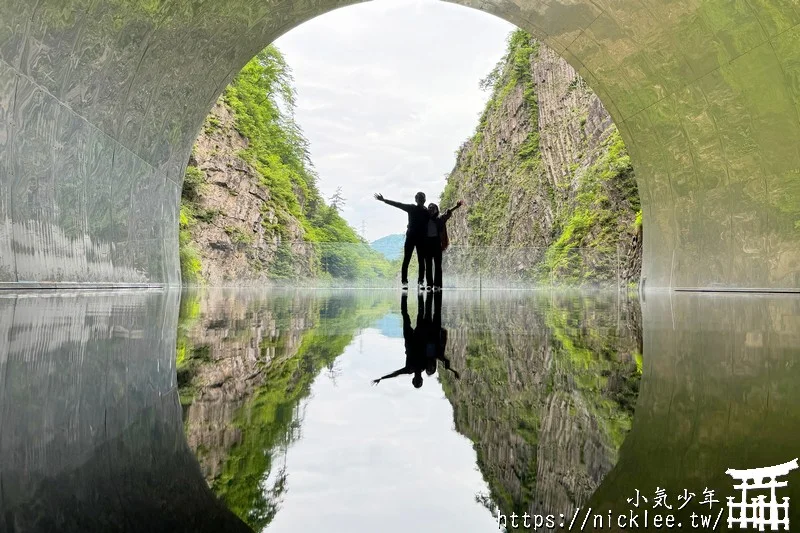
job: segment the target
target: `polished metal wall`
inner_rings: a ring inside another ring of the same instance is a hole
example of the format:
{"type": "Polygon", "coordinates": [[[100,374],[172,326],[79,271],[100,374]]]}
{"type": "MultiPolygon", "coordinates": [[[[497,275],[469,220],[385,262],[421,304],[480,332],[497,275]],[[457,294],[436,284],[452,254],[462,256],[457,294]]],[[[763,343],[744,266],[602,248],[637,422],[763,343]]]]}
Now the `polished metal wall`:
{"type": "MultiPolygon", "coordinates": [[[[158,0],[0,0],[0,282],[101,282],[178,283],[177,224],[179,194],[185,162],[205,114],[230,79],[257,51],[300,22],[349,2],[340,0],[158,0]]],[[[584,76],[614,118],[632,155],[643,203],[645,288],[800,289],[800,6],[793,0],[548,0],[464,0],[459,3],[488,11],[532,32],[557,51],[584,76]]]]}

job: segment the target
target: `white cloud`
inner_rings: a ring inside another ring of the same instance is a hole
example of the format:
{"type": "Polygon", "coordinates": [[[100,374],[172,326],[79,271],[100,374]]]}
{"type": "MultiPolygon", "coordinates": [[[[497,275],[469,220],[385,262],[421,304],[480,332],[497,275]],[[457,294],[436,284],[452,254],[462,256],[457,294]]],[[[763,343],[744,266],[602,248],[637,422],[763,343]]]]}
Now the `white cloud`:
{"type": "Polygon", "coordinates": [[[430,201],[437,201],[444,186],[444,175],[454,167],[456,149],[472,134],[488,95],[480,91],[478,83],[503,55],[511,24],[485,13],[435,0],[378,0],[335,10],[299,26],[276,41],[293,71],[298,93],[296,118],[310,143],[311,156],[320,178],[319,185],[325,197],[330,197],[340,185],[347,202],[342,214],[357,230],[365,220],[368,240],[405,231],[406,214],[376,202],[371,195],[380,191],[388,198],[410,202],[418,189],[426,192],[430,201]]]}

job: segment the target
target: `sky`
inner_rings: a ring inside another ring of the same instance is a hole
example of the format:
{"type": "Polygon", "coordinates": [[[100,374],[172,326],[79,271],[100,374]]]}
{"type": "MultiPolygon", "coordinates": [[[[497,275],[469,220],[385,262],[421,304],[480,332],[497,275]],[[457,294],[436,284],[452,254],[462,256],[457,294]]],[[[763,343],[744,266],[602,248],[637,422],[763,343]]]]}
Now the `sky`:
{"type": "Polygon", "coordinates": [[[418,190],[425,192],[429,202],[438,202],[448,174],[453,168],[458,147],[473,134],[489,94],[479,88],[479,82],[504,55],[508,36],[515,27],[506,21],[480,11],[435,0],[377,0],[331,11],[292,30],[275,41],[291,67],[297,91],[296,120],[310,143],[311,159],[319,175],[319,189],[328,200],[340,185],[346,202],[340,214],[370,242],[385,235],[406,232],[407,214],[375,200],[372,194],[379,192],[389,199],[410,203],[418,190]]]}

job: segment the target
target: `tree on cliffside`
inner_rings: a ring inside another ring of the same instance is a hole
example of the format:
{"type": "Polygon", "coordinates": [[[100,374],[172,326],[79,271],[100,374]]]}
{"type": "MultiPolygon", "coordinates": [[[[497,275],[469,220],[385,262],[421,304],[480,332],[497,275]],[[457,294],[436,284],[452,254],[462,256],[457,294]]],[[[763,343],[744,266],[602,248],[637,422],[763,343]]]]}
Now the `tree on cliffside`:
{"type": "Polygon", "coordinates": [[[329,200],[331,208],[338,213],[340,211],[346,200],[343,196],[342,190],[342,186],[338,186],[334,194],[330,198],[329,200]]]}

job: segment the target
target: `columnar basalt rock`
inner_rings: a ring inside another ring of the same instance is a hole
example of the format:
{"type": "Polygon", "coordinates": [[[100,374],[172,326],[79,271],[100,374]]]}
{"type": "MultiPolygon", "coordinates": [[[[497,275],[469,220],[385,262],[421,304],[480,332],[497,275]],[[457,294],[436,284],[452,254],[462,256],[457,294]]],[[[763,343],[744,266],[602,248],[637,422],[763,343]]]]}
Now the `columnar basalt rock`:
{"type": "MultiPolygon", "coordinates": [[[[558,280],[572,284],[636,284],[639,280],[641,260],[641,225],[638,221],[640,202],[629,157],[610,116],[582,77],[550,48],[517,31],[510,40],[508,53],[488,79],[494,81],[493,93],[473,137],[463,144],[443,195],[446,206],[460,198],[467,202],[465,212],[450,222],[452,243],[498,247],[497,259],[488,266],[497,276],[521,274],[538,281],[558,280]],[[509,253],[521,259],[509,261],[509,253]]],[[[462,253],[473,256],[467,247],[462,253]]]]}
{"type": "Polygon", "coordinates": [[[445,394],[453,406],[456,429],[474,442],[480,468],[490,487],[493,501],[505,515],[570,513],[585,503],[616,463],[618,450],[631,423],[640,378],[636,359],[641,356],[641,331],[636,328],[640,313],[638,302],[607,299],[586,300],[560,297],[556,298],[534,298],[525,302],[532,313],[518,314],[505,301],[492,301],[491,313],[472,312],[448,317],[446,321],[460,325],[448,331],[448,351],[453,367],[461,370],[461,380],[455,380],[445,373],[441,374],[445,394]],[[609,310],[620,305],[620,321],[613,320],[609,310]]]}

